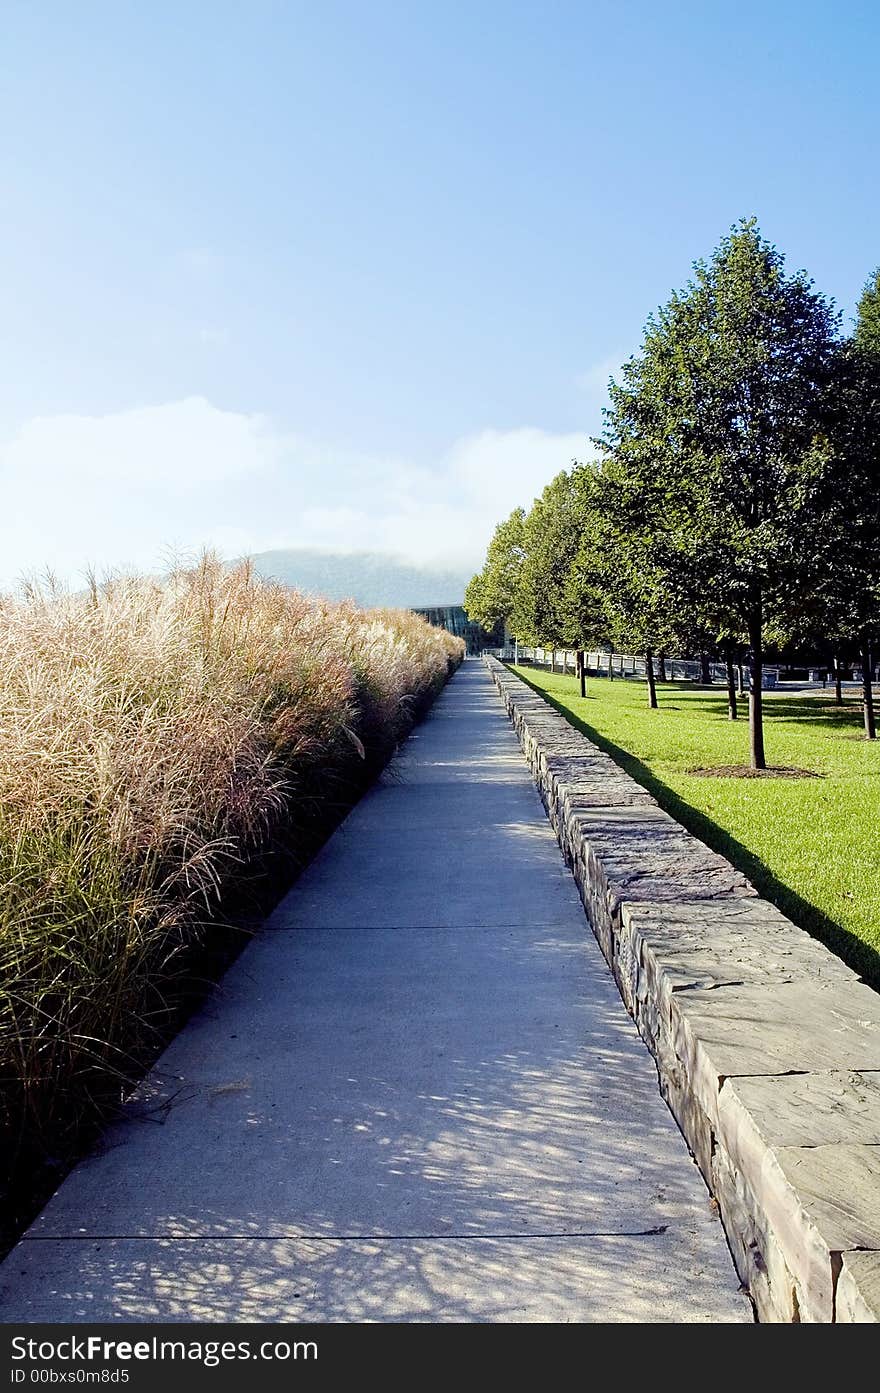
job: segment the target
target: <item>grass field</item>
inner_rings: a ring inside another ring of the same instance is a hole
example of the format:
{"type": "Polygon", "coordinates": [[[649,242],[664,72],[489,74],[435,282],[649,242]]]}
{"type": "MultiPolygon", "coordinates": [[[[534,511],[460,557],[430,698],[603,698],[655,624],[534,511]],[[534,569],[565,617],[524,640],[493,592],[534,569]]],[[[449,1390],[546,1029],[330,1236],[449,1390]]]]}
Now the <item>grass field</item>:
{"type": "Polygon", "coordinates": [[[862,737],[861,709],[851,697],[841,709],[833,705],[833,692],[816,696],[768,695],[765,704],[765,730],[768,764],[800,767],[823,777],[744,779],[695,775],[693,769],[748,763],[748,723],[744,701],[738,722],[728,722],[725,690],[695,689],[687,684],[658,684],[659,710],[648,710],[644,682],[590,678],[586,700],[580,697],[576,678],[521,666],[514,670],[651,792],[665,809],[746,873],[759,892],[830,947],[880,990],[880,742],[868,743],[862,737]]]}

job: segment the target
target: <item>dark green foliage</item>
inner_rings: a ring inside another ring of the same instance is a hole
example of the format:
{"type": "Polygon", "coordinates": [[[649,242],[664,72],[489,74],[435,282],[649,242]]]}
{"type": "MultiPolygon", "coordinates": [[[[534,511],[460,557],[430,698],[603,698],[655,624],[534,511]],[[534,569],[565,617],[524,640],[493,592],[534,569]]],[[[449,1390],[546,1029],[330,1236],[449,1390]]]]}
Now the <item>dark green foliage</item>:
{"type": "Polygon", "coordinates": [[[471,578],[465,592],[465,608],[469,618],[489,629],[508,621],[512,614],[519,585],[524,556],[524,535],[525,509],[517,508],[496,529],[488,548],[486,561],[481,572],[471,578]]]}
{"type": "Polygon", "coordinates": [[[570,473],[560,472],[535,502],[525,521],[523,535],[524,556],[512,624],[519,638],[549,647],[583,648],[597,639],[605,626],[597,570],[591,558],[590,540],[595,528],[595,468],[576,464],[570,473]]]}
{"type": "Polygon", "coordinates": [[[641,351],[623,366],[620,383],[613,383],[601,444],[607,453],[610,510],[620,555],[616,566],[633,611],[653,631],[691,626],[730,641],[746,634],[753,655],[752,759],[756,768],[764,765],[760,697],[761,655],[767,619],[783,596],[787,604],[803,580],[802,556],[810,553],[817,489],[828,463],[821,437],[834,370],[837,315],[802,272],[787,277],[782,257],[748,220],[733,228],[709,261],[696,263],[693,279],[648,321],[641,351]]]}
{"type": "Polygon", "coordinates": [[[874,735],[869,669],[880,648],[880,270],[868,279],[852,339],[840,341],[840,317],[802,271],[789,274],[781,254],[762,237],[753,219],[733,226],[709,260],[697,262],[687,285],[648,319],[641,347],[612,382],[600,446],[602,462],[557,475],[526,516],[520,511],[497,530],[484,570],[468,590],[473,613],[487,621],[502,613],[520,638],[545,647],[583,648],[596,644],[645,654],[653,706],[652,661],[666,652],[719,657],[727,667],[728,715],[736,720],[735,670],[748,650],[751,664],[749,707],[752,765],[765,767],[761,686],[764,644],[806,642],[834,658],[857,657],[865,672],[865,730],[874,735]]]}
{"type": "Polygon", "coordinates": [[[880,267],[868,279],[858,304],[858,313],[854,337],[857,347],[864,353],[875,358],[880,357],[880,267]]]}

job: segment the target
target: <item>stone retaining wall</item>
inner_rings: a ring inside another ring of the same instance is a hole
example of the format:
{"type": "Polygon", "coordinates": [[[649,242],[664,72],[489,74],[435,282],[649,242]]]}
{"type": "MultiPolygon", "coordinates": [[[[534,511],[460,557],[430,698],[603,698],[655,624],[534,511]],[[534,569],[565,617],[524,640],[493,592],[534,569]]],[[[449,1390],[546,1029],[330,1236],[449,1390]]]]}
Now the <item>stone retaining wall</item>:
{"type": "Polygon", "coordinates": [[[743,875],[684,829],[638,784],[498,660],[487,656],[486,663],[513,723],[568,863],[573,870],[590,922],[633,1018],[656,1060],[661,1088],[719,1207],[737,1267],[762,1321],[859,1322],[880,1320],[880,997],[838,959],[759,896],[743,875]]]}

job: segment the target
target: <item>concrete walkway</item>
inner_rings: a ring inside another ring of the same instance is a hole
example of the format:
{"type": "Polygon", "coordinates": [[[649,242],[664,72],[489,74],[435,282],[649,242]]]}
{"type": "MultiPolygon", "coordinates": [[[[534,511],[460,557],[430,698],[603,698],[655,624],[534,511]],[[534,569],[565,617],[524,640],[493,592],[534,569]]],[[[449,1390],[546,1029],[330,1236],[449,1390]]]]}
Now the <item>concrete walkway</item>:
{"type": "Polygon", "coordinates": [[[658,1092],[654,1065],[620,1002],[491,681],[480,663],[468,661],[383,778],[347,819],[200,1013],[176,1039],[97,1155],[74,1171],[0,1270],[0,1319],[35,1321],[177,1320],[744,1321],[752,1319],[704,1185],[658,1092]]]}

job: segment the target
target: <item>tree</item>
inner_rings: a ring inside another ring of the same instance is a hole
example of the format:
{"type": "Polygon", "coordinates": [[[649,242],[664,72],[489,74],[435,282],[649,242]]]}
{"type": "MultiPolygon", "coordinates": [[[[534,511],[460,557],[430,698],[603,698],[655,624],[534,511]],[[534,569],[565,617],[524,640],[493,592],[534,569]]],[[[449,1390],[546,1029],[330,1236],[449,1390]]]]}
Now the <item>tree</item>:
{"type": "MultiPolygon", "coordinates": [[[[679,574],[701,586],[700,614],[713,617],[713,627],[730,638],[744,632],[751,650],[750,739],[752,768],[765,768],[762,709],[762,672],[765,627],[776,603],[800,576],[799,556],[810,553],[813,516],[808,505],[825,457],[814,448],[822,426],[834,361],[838,317],[802,271],[786,276],[783,257],[761,236],[754,220],[744,220],[722,241],[709,262],[696,262],[692,280],[648,321],[641,351],[623,366],[620,383],[613,382],[601,445],[641,504],[640,552],[654,558],[654,604],[663,606],[665,578],[679,574]]],[[[677,610],[682,586],[670,591],[670,607],[677,610]]]]}
{"type": "Polygon", "coordinates": [[[570,475],[564,471],[557,474],[534,501],[523,525],[523,562],[514,614],[516,631],[532,643],[555,648],[574,646],[577,639],[572,635],[566,591],[577,542],[570,475]]]}
{"type": "Polygon", "coordinates": [[[859,303],[854,336],[854,363],[849,374],[852,389],[849,404],[851,419],[851,445],[858,463],[855,468],[859,509],[859,537],[864,567],[860,588],[863,621],[859,637],[862,665],[862,704],[867,740],[877,740],[872,684],[873,656],[879,646],[880,624],[880,266],[868,280],[859,303]]]}
{"type": "Polygon", "coordinates": [[[589,535],[591,511],[593,507],[595,469],[591,466],[576,465],[569,471],[560,472],[535,500],[523,526],[523,559],[512,622],[517,632],[534,643],[555,648],[574,648],[577,652],[581,693],[585,694],[584,648],[596,635],[602,620],[602,605],[595,588],[596,577],[589,564],[584,539],[589,535]]]}
{"type": "Polygon", "coordinates": [[[876,736],[872,683],[873,655],[876,651],[880,629],[880,271],[879,267],[868,280],[859,302],[848,377],[849,436],[851,473],[855,475],[856,515],[858,527],[858,549],[863,568],[858,588],[858,608],[861,621],[858,632],[862,673],[864,722],[866,738],[873,740],[876,736]]]}
{"type": "Polygon", "coordinates": [[[834,652],[836,687],[839,701],[839,660],[841,652],[856,650],[861,661],[865,735],[870,740],[877,738],[872,686],[873,659],[880,637],[880,273],[874,273],[860,300],[854,334],[839,347],[833,405],[829,413],[827,442],[828,465],[822,470],[816,509],[819,524],[813,529],[817,552],[811,577],[789,626],[800,637],[821,635],[834,652]]]}
{"type": "Polygon", "coordinates": [[[877,268],[867,281],[858,304],[857,320],[853,337],[856,348],[869,359],[877,360],[880,356],[880,268],[877,268]]]}
{"type": "Polygon", "coordinates": [[[525,513],[524,508],[517,508],[497,526],[488,547],[486,560],[481,571],[473,577],[466,588],[464,606],[469,618],[491,631],[498,623],[506,623],[511,619],[516,603],[524,557],[523,540],[525,513]]]}
{"type": "Polygon", "coordinates": [[[647,499],[642,481],[624,460],[607,458],[597,485],[595,550],[607,632],[614,647],[644,653],[649,707],[656,710],[657,700],[654,664],[655,654],[694,647],[693,604],[688,603],[678,585],[682,578],[666,571],[650,535],[644,528],[647,499]]]}
{"type": "MultiPolygon", "coordinates": [[[[602,521],[601,504],[602,496],[600,471],[594,462],[588,465],[574,465],[571,475],[571,512],[576,541],[573,558],[566,584],[564,601],[569,631],[575,635],[579,651],[581,695],[585,695],[585,650],[587,646],[609,642],[610,629],[605,591],[605,580],[600,544],[602,521]]],[[[609,654],[609,677],[611,673],[611,663],[609,654]]]]}

